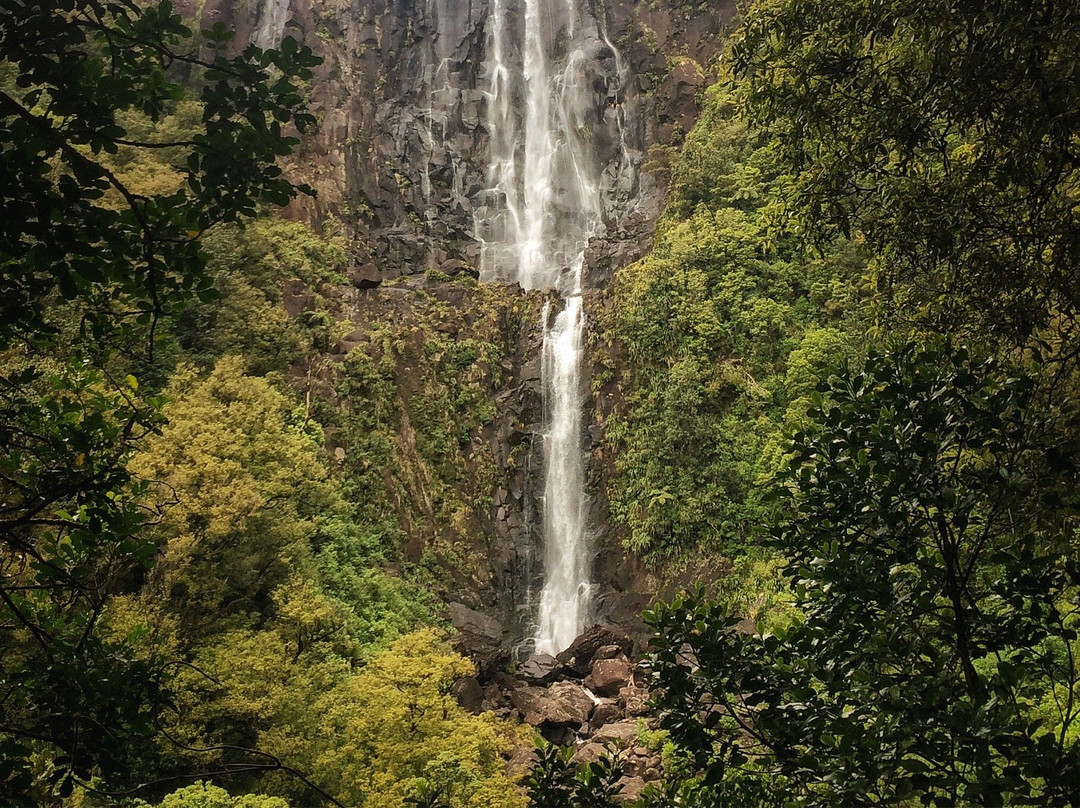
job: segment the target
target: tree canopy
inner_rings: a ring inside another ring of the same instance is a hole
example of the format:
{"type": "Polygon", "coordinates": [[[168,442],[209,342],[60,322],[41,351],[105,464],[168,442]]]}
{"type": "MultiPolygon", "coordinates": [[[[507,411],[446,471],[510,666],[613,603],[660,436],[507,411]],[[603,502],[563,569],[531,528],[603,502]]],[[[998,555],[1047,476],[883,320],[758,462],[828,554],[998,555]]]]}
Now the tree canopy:
{"type": "Polygon", "coordinates": [[[108,597],[152,564],[155,549],[143,530],[157,515],[140,504],[145,490],[126,466],[136,444],[161,425],[160,367],[154,364],[159,322],[193,298],[213,296],[200,239],[207,228],[254,214],[263,205],[283,205],[297,192],[275,163],[315,121],[304,109],[300,88],[317,59],[290,39],[277,52],[248,47],[236,56],[224,54],[229,34],[219,27],[198,42],[168,2],[145,4],[120,0],[68,0],[56,3],[6,3],[0,11],[0,392],[5,413],[0,426],[0,616],[3,627],[0,720],[0,799],[9,804],[32,803],[37,795],[69,793],[76,782],[133,775],[139,737],[150,731],[164,695],[161,660],[135,658],[129,637],[101,634],[98,624],[108,597]],[[163,170],[156,178],[126,170],[144,156],[163,170]],[[33,788],[32,761],[52,761],[33,788]]]}
{"type": "Polygon", "coordinates": [[[1055,0],[991,0],[987,2],[762,0],[750,6],[732,45],[731,58],[743,110],[752,126],[774,144],[792,179],[777,199],[782,221],[795,222],[813,242],[826,243],[837,234],[864,238],[879,257],[883,283],[899,298],[891,301],[906,315],[952,330],[976,324],[979,331],[1021,343],[1063,316],[1072,324],[1079,307],[1080,225],[1077,197],[1080,174],[1080,7],[1055,0]]]}
{"type": "Polygon", "coordinates": [[[869,356],[865,364],[839,376],[816,396],[809,429],[796,435],[791,462],[782,477],[785,509],[770,541],[782,553],[799,616],[789,628],[762,633],[737,631],[740,616],[696,595],[660,606],[651,618],[661,640],[652,661],[662,692],[663,723],[696,772],[694,805],[738,784],[726,774],[748,766],[762,778],[777,780],[791,804],[853,806],[915,800],[924,805],[1070,804],[1080,794],[1080,744],[1076,736],[1080,676],[1076,664],[1080,572],[1073,552],[1077,516],[1072,490],[1075,474],[1048,465],[1046,451],[1057,442],[1046,417],[1034,407],[1032,378],[950,347],[922,350],[910,346],[869,356]]]}

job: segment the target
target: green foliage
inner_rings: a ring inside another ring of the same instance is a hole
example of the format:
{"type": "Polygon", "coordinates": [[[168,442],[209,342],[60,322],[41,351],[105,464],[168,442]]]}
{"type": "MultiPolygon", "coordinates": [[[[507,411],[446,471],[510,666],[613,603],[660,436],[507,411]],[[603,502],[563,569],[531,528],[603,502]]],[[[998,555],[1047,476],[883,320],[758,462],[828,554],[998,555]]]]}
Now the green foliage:
{"type": "Polygon", "coordinates": [[[187,357],[206,365],[227,354],[242,355],[249,371],[258,374],[284,370],[318,344],[323,324],[311,318],[292,320],[281,306],[283,282],[292,279],[302,281],[311,292],[316,307],[311,313],[319,312],[317,292],[329,284],[342,282],[340,270],[345,260],[343,240],[330,220],[326,235],[318,235],[301,223],[263,216],[244,227],[229,226],[212,229],[202,241],[210,257],[207,269],[220,296],[216,301],[189,305],[172,329],[187,357]]]}
{"type": "Polygon", "coordinates": [[[888,0],[871,3],[824,0],[764,0],[750,6],[731,50],[740,101],[755,129],[766,134],[791,181],[779,201],[781,222],[795,222],[812,240],[827,241],[837,233],[863,236],[879,258],[883,280],[893,286],[902,314],[945,330],[971,328],[1021,342],[1062,315],[1076,317],[1080,236],[1077,191],[1076,133],[1080,130],[1080,87],[1075,70],[1080,54],[1080,7],[1073,3],[1002,0],[957,5],[926,0],[888,0]]]}
{"type": "Polygon", "coordinates": [[[127,766],[138,755],[137,738],[148,731],[161,694],[161,675],[150,660],[132,658],[126,637],[103,638],[95,632],[110,590],[122,577],[150,567],[154,549],[140,534],[147,517],[140,507],[141,485],[132,481],[124,465],[134,442],[158,423],[158,399],[140,397],[133,377],[116,385],[101,372],[74,362],[35,365],[14,361],[5,367],[0,389],[4,413],[0,428],[0,489],[4,498],[0,517],[0,610],[6,630],[0,643],[0,679],[5,695],[0,711],[0,796],[16,802],[35,793],[29,762],[33,751],[57,757],[40,788],[68,791],[74,778],[87,779],[95,765],[110,770],[127,766]]]}
{"type": "MultiPolygon", "coordinates": [[[[223,766],[250,744],[314,776],[319,784],[344,804],[399,808],[424,795],[439,794],[439,804],[448,808],[520,808],[525,803],[519,790],[505,774],[505,756],[522,740],[520,732],[489,714],[475,717],[465,713],[447,691],[454,679],[474,673],[471,663],[451,651],[434,631],[426,630],[403,636],[357,671],[324,649],[313,649],[296,658],[282,634],[271,631],[236,633],[199,652],[199,669],[214,674],[214,681],[192,671],[183,675],[185,686],[178,705],[182,720],[173,728],[192,745],[214,745],[214,753],[201,756],[202,765],[223,766]]],[[[295,781],[274,775],[253,788],[305,797],[295,781]]]]}
{"type": "Polygon", "coordinates": [[[542,742],[537,743],[535,764],[525,783],[532,806],[548,808],[613,808],[620,804],[619,797],[623,789],[620,782],[623,772],[616,758],[608,755],[595,762],[586,764],[574,764],[571,759],[574,751],[572,747],[560,747],[542,742]]]}
{"type": "Polygon", "coordinates": [[[1058,440],[1031,376],[946,346],[922,350],[909,345],[892,352],[871,352],[864,367],[847,372],[814,394],[808,429],[796,435],[780,493],[785,513],[771,535],[775,546],[786,554],[785,574],[801,618],[771,634],[734,632],[739,616],[700,595],[679,597],[648,616],[658,635],[653,659],[665,727],[686,759],[696,795],[690,804],[711,805],[746,771],[784,778],[785,804],[846,806],[910,801],[925,805],[1071,804],[1080,778],[1080,750],[1076,738],[1080,678],[1075,663],[1078,619],[1074,472],[1048,461],[1058,440]],[[1057,709],[1050,717],[1045,709],[1048,694],[1057,709]]]}
{"type": "Polygon", "coordinates": [[[326,730],[319,745],[320,768],[333,778],[335,791],[345,802],[383,808],[399,808],[408,797],[438,789],[447,808],[522,808],[523,796],[506,775],[503,756],[521,741],[521,733],[488,714],[473,716],[466,714],[447,691],[454,678],[474,673],[472,664],[452,651],[429,630],[404,637],[336,692],[331,693],[319,704],[326,730]]]}
{"type": "MultiPolygon", "coordinates": [[[[61,14],[49,5],[24,5],[5,11],[0,60],[12,66],[15,79],[0,92],[0,136],[7,145],[0,166],[3,176],[0,293],[4,342],[16,336],[35,339],[48,331],[46,309],[55,296],[85,302],[85,323],[98,342],[120,322],[146,323],[195,295],[211,295],[198,238],[211,225],[255,214],[258,204],[285,204],[297,192],[273,163],[299,141],[283,132],[287,124],[302,133],[314,124],[314,117],[304,112],[296,81],[309,79],[317,58],[288,38],[279,53],[250,47],[233,59],[218,54],[205,61],[191,54],[191,34],[167,1],[145,7],[120,0],[81,0],[61,14]],[[154,122],[186,95],[170,68],[184,63],[204,78],[198,131],[171,146],[183,150],[183,187],[151,196],[129,189],[101,158],[129,145],[144,151],[159,148],[166,140],[139,140],[123,126],[125,112],[140,113],[154,122]]],[[[229,39],[220,26],[211,35],[212,47],[229,39]]]]}
{"type": "MultiPolygon", "coordinates": [[[[152,808],[289,808],[288,802],[280,798],[257,795],[246,795],[234,797],[221,788],[199,781],[192,785],[178,790],[168,795],[152,808]]],[[[147,803],[139,803],[140,808],[151,808],[147,803]]]]}
{"type": "Polygon", "coordinates": [[[848,243],[837,245],[822,259],[812,260],[785,247],[774,249],[762,205],[777,183],[771,148],[752,147],[728,97],[717,85],[711,92],[709,104],[674,170],[672,198],[651,256],[621,271],[616,280],[613,308],[601,338],[625,347],[629,367],[624,372],[625,410],[609,421],[608,436],[616,454],[617,476],[610,492],[614,517],[629,528],[629,548],[644,554],[670,554],[723,544],[730,551],[745,546],[751,528],[770,512],[761,499],[761,483],[771,475],[781,458],[777,446],[782,429],[799,416],[801,397],[831,365],[850,352],[862,311],[856,286],[864,267],[860,251],[848,243]]]}
{"type": "MultiPolygon", "coordinates": [[[[297,142],[282,125],[302,133],[314,123],[296,89],[317,60],[290,41],[281,53],[248,49],[238,57],[195,58],[192,38],[170,5],[88,0],[63,4],[8,4],[0,21],[0,393],[5,411],[0,433],[0,620],[5,628],[0,646],[0,802],[22,805],[57,799],[91,776],[118,784],[135,777],[156,715],[164,703],[162,660],[137,652],[138,626],[125,633],[100,631],[109,596],[131,586],[147,573],[155,552],[143,529],[157,515],[139,507],[144,490],[126,466],[141,439],[161,425],[161,400],[153,394],[161,373],[153,364],[159,318],[196,297],[212,297],[198,235],[216,223],[237,221],[262,205],[284,203],[297,192],[273,163],[297,142]],[[176,75],[178,66],[203,86],[199,102],[187,100],[176,75]]],[[[219,28],[211,36],[217,44],[228,38],[219,28]]]]}
{"type": "Polygon", "coordinates": [[[284,631],[294,639],[298,656],[313,638],[328,632],[352,643],[350,655],[382,644],[431,616],[416,588],[381,571],[384,556],[353,521],[353,510],[326,467],[321,445],[322,431],[296,421],[289,399],[264,379],[245,375],[240,358],[224,358],[202,382],[183,371],[169,390],[176,397],[164,410],[170,421],[131,463],[131,470],[156,484],[160,502],[169,506],[151,534],[161,547],[161,558],[150,580],[150,594],[177,616],[189,637],[203,640],[212,632],[258,625],[270,614],[292,627],[284,631]]]}
{"type": "Polygon", "coordinates": [[[155,587],[190,626],[209,621],[226,626],[229,618],[262,611],[272,590],[280,585],[316,531],[316,516],[332,508],[334,493],[314,442],[290,423],[288,401],[264,380],[243,375],[241,360],[227,357],[202,383],[181,374],[168,391],[175,399],[164,409],[169,421],[158,436],[149,439],[129,468],[143,479],[157,482],[162,505],[173,503],[153,531],[162,547],[162,558],[154,572],[155,587]]]}

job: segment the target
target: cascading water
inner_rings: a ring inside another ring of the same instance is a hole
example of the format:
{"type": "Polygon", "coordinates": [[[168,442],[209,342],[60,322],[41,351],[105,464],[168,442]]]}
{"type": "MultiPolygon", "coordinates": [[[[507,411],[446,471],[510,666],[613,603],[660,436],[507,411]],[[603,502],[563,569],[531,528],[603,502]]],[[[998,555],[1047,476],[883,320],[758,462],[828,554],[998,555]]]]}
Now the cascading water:
{"type": "MultiPolygon", "coordinates": [[[[590,609],[589,561],[590,557],[586,518],[587,505],[584,490],[584,454],[582,444],[582,406],[581,383],[582,345],[584,320],[581,294],[579,289],[565,298],[565,307],[551,321],[550,302],[544,307],[544,330],[542,370],[549,424],[544,442],[546,461],[545,489],[545,583],[541,595],[538,628],[535,641],[536,652],[554,654],[567,647],[583,628],[590,609]]],[[[579,287],[583,260],[583,255],[577,259],[573,274],[579,287]]]]}
{"type": "Polygon", "coordinates": [[[620,60],[597,21],[586,13],[582,0],[523,0],[523,25],[513,0],[492,0],[488,46],[489,203],[477,218],[483,279],[513,281],[528,289],[555,289],[563,299],[561,311],[553,300],[544,307],[542,372],[546,412],[544,509],[545,581],[540,599],[535,651],[553,654],[566,648],[583,628],[589,615],[591,550],[588,538],[582,403],[583,330],[582,281],[585,247],[603,227],[600,187],[601,167],[592,137],[598,117],[596,88],[590,70],[603,48],[620,60]]]}
{"type": "Polygon", "coordinates": [[[290,0],[262,0],[259,5],[256,27],[252,39],[253,44],[261,48],[276,48],[280,46],[288,16],[290,0]]]}

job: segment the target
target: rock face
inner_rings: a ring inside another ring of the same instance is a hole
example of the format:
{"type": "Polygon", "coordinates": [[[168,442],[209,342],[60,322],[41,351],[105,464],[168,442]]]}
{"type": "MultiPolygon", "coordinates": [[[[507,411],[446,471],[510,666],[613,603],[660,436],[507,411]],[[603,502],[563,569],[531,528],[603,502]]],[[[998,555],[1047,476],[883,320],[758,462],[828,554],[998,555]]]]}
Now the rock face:
{"type": "MultiPolygon", "coordinates": [[[[316,222],[334,214],[353,236],[353,256],[358,267],[374,263],[383,280],[459,262],[474,268],[481,257],[474,224],[492,200],[488,199],[489,91],[492,79],[492,0],[255,0],[251,5],[219,0],[185,0],[177,5],[190,15],[200,11],[203,29],[221,21],[237,30],[237,46],[251,42],[270,47],[286,35],[296,38],[324,59],[312,82],[311,105],[322,124],[316,136],[306,140],[290,166],[292,175],[316,188],[319,197],[296,200],[292,213],[316,222]]],[[[595,78],[595,113],[589,123],[601,161],[613,167],[603,175],[605,216],[609,232],[639,244],[659,211],[664,188],[641,169],[653,144],[677,141],[696,121],[698,95],[708,80],[704,67],[719,47],[719,33],[734,11],[734,1],[687,4],[670,0],[646,4],[627,0],[584,5],[597,19],[601,40],[596,42],[590,71],[595,78]],[[621,150],[629,156],[634,172],[614,168],[621,150]]],[[[524,0],[504,0],[507,26],[523,26],[524,0]]],[[[617,264],[630,255],[614,246],[617,264]]]]}

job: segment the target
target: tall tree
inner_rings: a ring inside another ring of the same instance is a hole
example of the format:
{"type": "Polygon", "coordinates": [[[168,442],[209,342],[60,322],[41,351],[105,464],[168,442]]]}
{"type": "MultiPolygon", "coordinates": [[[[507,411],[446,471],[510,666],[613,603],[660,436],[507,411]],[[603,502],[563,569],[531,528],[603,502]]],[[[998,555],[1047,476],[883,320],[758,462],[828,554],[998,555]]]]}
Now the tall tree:
{"type": "Polygon", "coordinates": [[[1071,805],[1080,797],[1080,673],[1077,668],[1080,570],[1075,557],[1075,472],[1050,463],[1056,441],[1049,420],[1034,407],[1033,379],[951,348],[921,350],[909,345],[895,351],[871,353],[865,365],[835,378],[809,414],[814,425],[795,437],[782,491],[786,516],[772,532],[772,543],[787,556],[786,575],[801,616],[790,629],[772,634],[740,633],[739,617],[698,596],[678,598],[650,616],[659,638],[653,660],[666,727],[687,761],[691,805],[711,805],[755,793],[753,804],[771,805],[778,791],[787,804],[813,806],[912,804],[942,806],[1071,805]]]}
{"type": "Polygon", "coordinates": [[[1071,326],[1080,311],[1080,49],[1080,5],[1058,0],[762,0],[750,6],[731,52],[744,110],[754,128],[774,140],[794,179],[783,195],[782,209],[812,238],[823,242],[837,233],[863,237],[879,257],[883,280],[899,292],[906,316],[919,309],[929,322],[955,328],[975,323],[984,331],[1019,343],[1061,317],[1071,326]]]}
{"type": "Polygon", "coordinates": [[[250,47],[237,56],[224,55],[229,34],[216,28],[201,51],[168,2],[145,4],[127,0],[61,0],[41,3],[6,0],[0,6],[0,400],[0,629],[0,802],[19,805],[66,792],[95,773],[109,779],[132,775],[130,737],[148,731],[161,696],[161,671],[129,654],[126,642],[102,636],[97,625],[107,596],[153,561],[153,547],[141,534],[147,518],[126,464],[137,441],[160,424],[160,398],[140,393],[136,377],[150,373],[158,322],[194,296],[211,297],[199,236],[215,224],[250,215],[262,204],[284,204],[297,190],[274,164],[315,121],[303,111],[300,87],[317,59],[288,39],[278,53],[250,47]],[[117,158],[134,153],[163,154],[180,181],[175,189],[149,190],[131,185],[116,169],[117,158]],[[200,113],[190,130],[175,137],[154,136],[155,126],[188,95],[187,87],[197,87],[200,113]],[[45,776],[33,784],[31,760],[45,776]],[[134,118],[149,124],[133,129],[134,118]]]}

